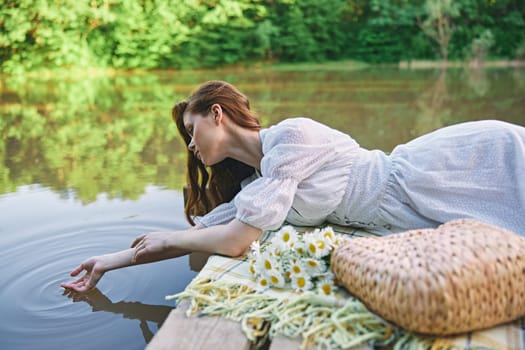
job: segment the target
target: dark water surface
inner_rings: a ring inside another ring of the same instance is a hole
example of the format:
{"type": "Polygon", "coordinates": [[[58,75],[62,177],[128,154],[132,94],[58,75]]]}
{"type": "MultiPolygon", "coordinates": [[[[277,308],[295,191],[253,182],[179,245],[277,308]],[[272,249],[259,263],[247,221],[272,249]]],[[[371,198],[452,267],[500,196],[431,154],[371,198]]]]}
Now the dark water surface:
{"type": "Polygon", "coordinates": [[[364,147],[389,151],[397,144],[440,127],[467,120],[498,119],[525,125],[525,69],[447,70],[401,70],[390,68],[347,69],[343,65],[340,70],[320,71],[285,71],[253,69],[213,71],[161,72],[92,77],[64,76],[60,77],[0,78],[0,241],[2,249],[0,264],[0,349],[49,349],[64,348],[87,349],[142,349],[158,329],[173,305],[163,297],[182,290],[196,274],[187,257],[108,272],[94,292],[84,295],[66,295],[59,285],[82,260],[90,256],[125,249],[137,235],[151,231],[183,229],[189,227],[182,215],[185,154],[169,115],[171,106],[188,95],[200,83],[214,78],[233,82],[251,98],[253,108],[261,115],[263,125],[267,126],[290,116],[306,115],[349,133],[364,147]]]}

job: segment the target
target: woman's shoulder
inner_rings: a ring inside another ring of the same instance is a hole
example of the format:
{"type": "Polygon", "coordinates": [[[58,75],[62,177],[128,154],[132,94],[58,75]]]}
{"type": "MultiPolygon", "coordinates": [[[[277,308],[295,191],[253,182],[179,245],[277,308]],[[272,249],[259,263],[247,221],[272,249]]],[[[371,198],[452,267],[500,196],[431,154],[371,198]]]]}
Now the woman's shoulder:
{"type": "Polygon", "coordinates": [[[310,143],[312,138],[310,135],[313,129],[317,129],[316,125],[323,125],[309,118],[303,117],[295,117],[293,118],[289,118],[281,121],[260,132],[261,140],[263,144],[263,148],[267,150],[279,144],[281,145],[286,144],[301,144],[310,143]]]}
{"type": "Polygon", "coordinates": [[[293,117],[291,118],[287,118],[272,126],[271,128],[280,128],[287,129],[285,128],[298,129],[302,129],[310,127],[327,127],[323,124],[308,117],[293,117]]]}
{"type": "Polygon", "coordinates": [[[293,143],[299,142],[302,143],[309,140],[323,137],[333,133],[341,133],[336,130],[331,128],[326,125],[307,117],[295,117],[282,120],[276,124],[271,126],[267,129],[263,130],[262,134],[269,139],[278,139],[281,141],[289,141],[293,143]]]}

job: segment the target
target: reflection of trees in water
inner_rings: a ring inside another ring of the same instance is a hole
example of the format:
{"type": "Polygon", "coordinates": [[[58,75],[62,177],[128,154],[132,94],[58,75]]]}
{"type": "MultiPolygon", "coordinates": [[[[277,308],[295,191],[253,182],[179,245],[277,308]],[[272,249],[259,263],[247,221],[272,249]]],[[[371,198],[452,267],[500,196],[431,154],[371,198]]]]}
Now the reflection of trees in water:
{"type": "Polygon", "coordinates": [[[513,79],[513,82],[515,86],[516,90],[521,91],[524,96],[525,94],[525,83],[525,69],[513,69],[511,75],[513,79]]]}
{"type": "Polygon", "coordinates": [[[448,103],[449,97],[447,86],[447,69],[441,69],[436,79],[428,85],[428,87],[418,96],[416,104],[419,112],[418,117],[414,120],[414,124],[411,131],[414,137],[424,134],[441,127],[445,124],[447,119],[451,116],[451,110],[448,103]]]}
{"type": "Polygon", "coordinates": [[[378,148],[389,150],[391,146],[406,138],[404,134],[407,126],[412,124],[410,113],[404,113],[411,99],[410,88],[395,70],[372,69],[368,70],[335,72],[314,72],[288,73],[270,89],[257,89],[252,93],[264,116],[263,121],[265,125],[271,125],[285,118],[296,116],[309,116],[336,129],[340,130],[352,136],[365,147],[378,148]],[[403,112],[399,113],[403,117],[397,118],[396,111],[392,111],[392,106],[397,109],[401,108],[403,112]]]}
{"type": "Polygon", "coordinates": [[[105,193],[110,197],[133,199],[142,194],[147,185],[155,184],[179,190],[184,180],[184,159],[180,151],[182,146],[176,137],[176,128],[170,117],[170,109],[178,94],[166,89],[159,81],[159,76],[146,74],[77,80],[47,80],[8,81],[0,93],[11,96],[8,102],[0,105],[0,136],[0,159],[6,167],[0,174],[0,193],[8,192],[21,185],[37,183],[45,185],[65,195],[73,195],[85,202],[94,201],[99,193],[105,193]]]}
{"type": "Polygon", "coordinates": [[[490,89],[490,82],[487,76],[486,70],[481,66],[470,66],[465,69],[466,78],[468,87],[473,91],[475,95],[480,97],[484,97],[490,89]]]}
{"type": "Polygon", "coordinates": [[[83,78],[60,77],[55,79],[5,78],[0,88],[0,193],[13,192],[18,186],[39,183],[67,196],[74,196],[85,202],[93,201],[99,193],[106,193],[108,197],[137,198],[151,183],[180,191],[185,180],[185,148],[178,139],[176,129],[170,118],[170,109],[175,102],[186,98],[203,80],[222,79],[235,84],[250,97],[253,107],[263,116],[263,125],[268,126],[288,117],[306,115],[351,135],[365,147],[389,150],[397,144],[442,126],[469,119],[498,118],[523,124],[525,69],[474,70],[445,70],[438,72],[431,70],[403,70],[373,67],[354,71],[324,71],[278,72],[259,70],[183,72],[165,72],[83,78]]]}

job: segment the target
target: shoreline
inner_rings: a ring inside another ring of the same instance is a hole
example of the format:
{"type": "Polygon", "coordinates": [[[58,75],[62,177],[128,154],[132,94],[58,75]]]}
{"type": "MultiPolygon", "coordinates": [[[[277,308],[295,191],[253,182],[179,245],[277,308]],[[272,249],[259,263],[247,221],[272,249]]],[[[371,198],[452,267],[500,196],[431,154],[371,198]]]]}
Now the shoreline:
{"type": "Polygon", "coordinates": [[[24,77],[26,78],[37,77],[44,79],[62,77],[65,79],[77,79],[81,77],[117,76],[122,75],[153,73],[163,71],[183,72],[200,71],[239,71],[252,69],[278,71],[338,71],[367,69],[377,67],[389,67],[401,69],[426,69],[449,68],[472,68],[476,69],[493,68],[525,68],[525,60],[488,60],[483,62],[469,61],[452,61],[444,62],[437,60],[423,60],[401,61],[397,63],[380,63],[370,64],[365,62],[349,60],[339,61],[283,63],[265,63],[257,62],[250,64],[241,64],[224,66],[213,68],[206,68],[176,69],[172,68],[160,69],[123,69],[88,67],[74,67],[43,70],[28,71],[16,74],[8,74],[0,71],[0,79],[10,77],[24,77]]]}
{"type": "Polygon", "coordinates": [[[490,60],[482,62],[470,61],[447,61],[447,62],[427,60],[415,60],[411,61],[402,61],[398,63],[398,68],[403,69],[416,69],[439,68],[521,68],[525,67],[525,60],[496,60],[492,61],[490,60]]]}

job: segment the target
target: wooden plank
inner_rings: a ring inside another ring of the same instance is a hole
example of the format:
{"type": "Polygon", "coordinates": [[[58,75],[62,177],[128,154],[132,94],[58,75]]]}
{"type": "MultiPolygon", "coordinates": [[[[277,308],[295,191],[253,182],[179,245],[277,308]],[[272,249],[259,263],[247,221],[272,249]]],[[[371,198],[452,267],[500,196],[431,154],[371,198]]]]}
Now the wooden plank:
{"type": "Polygon", "coordinates": [[[187,317],[185,313],[189,304],[187,301],[183,301],[177,308],[171,311],[167,319],[148,345],[145,350],[174,350],[203,349],[207,350],[211,349],[232,350],[249,350],[253,344],[243,334],[239,323],[218,317],[198,316],[193,316],[187,317]]]}
{"type": "MultiPolygon", "coordinates": [[[[301,341],[299,338],[290,338],[279,335],[272,339],[272,341],[269,350],[295,350],[300,349],[301,341]]],[[[309,350],[312,348],[305,348],[305,350],[309,350]]]]}
{"type": "MultiPolygon", "coordinates": [[[[272,340],[269,350],[299,350],[302,342],[301,338],[290,338],[279,335],[272,340]]],[[[359,346],[353,347],[345,350],[373,350],[369,345],[365,344],[359,346]]],[[[316,347],[308,347],[303,350],[314,350],[316,347]]]]}

